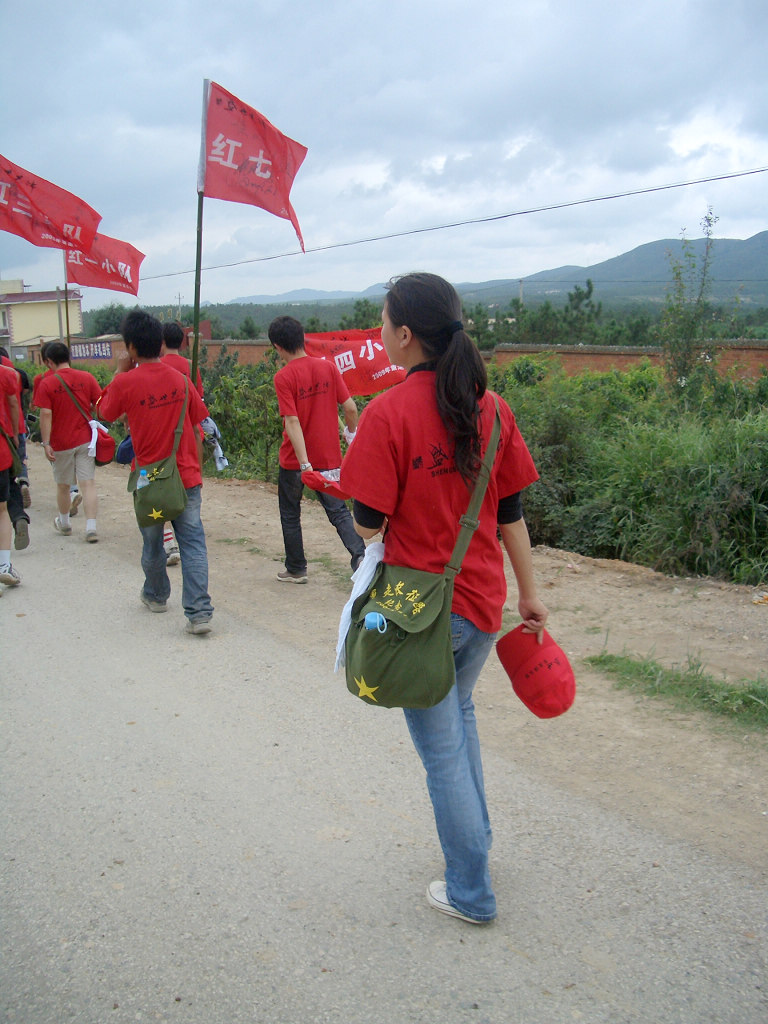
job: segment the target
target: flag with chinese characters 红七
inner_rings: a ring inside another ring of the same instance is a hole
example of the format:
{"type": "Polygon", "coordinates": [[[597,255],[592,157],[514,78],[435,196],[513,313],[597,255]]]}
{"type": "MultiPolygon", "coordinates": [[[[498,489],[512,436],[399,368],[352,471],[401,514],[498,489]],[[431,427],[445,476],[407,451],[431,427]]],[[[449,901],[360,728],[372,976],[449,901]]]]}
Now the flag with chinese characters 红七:
{"type": "Polygon", "coordinates": [[[307,355],[334,360],[351,395],[360,397],[374,394],[387,389],[405,378],[406,370],[390,362],[381,339],[381,327],[368,330],[355,329],[344,331],[305,334],[305,348],[307,355]]]}
{"type": "Polygon", "coordinates": [[[248,106],[214,82],[206,81],[206,88],[198,181],[198,191],[209,197],[258,206],[277,216],[290,220],[296,232],[303,252],[304,244],[298,221],[289,198],[293,180],[307,153],[306,148],[278,131],[262,114],[248,106]]]}
{"type": "Polygon", "coordinates": [[[79,249],[88,253],[102,217],[80,198],[0,156],[0,229],[20,236],[37,246],[64,249],[79,249]]]}
{"type": "Polygon", "coordinates": [[[69,250],[66,255],[66,273],[68,282],[86,286],[126,292],[138,296],[139,284],[139,269],[145,255],[128,243],[97,233],[90,251],[86,253],[80,250],[69,250]]]}

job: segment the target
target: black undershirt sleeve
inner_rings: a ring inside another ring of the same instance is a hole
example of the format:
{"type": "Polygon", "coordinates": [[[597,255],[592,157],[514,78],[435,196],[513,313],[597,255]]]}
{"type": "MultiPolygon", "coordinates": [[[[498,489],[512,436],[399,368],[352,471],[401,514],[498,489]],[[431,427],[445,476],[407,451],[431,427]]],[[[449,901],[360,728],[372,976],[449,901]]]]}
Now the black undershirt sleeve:
{"type": "MultiPolygon", "coordinates": [[[[518,521],[523,517],[521,491],[500,500],[498,505],[497,520],[498,524],[506,524],[518,521]]],[[[361,526],[367,529],[375,529],[381,526],[386,518],[385,514],[355,499],[353,503],[353,512],[355,521],[361,526]]]]}
{"type": "Polygon", "coordinates": [[[384,513],[370,507],[355,499],[353,502],[353,511],[354,519],[358,524],[366,529],[375,529],[381,526],[386,518],[384,513]]]}
{"type": "Polygon", "coordinates": [[[516,493],[504,498],[500,499],[498,504],[497,519],[497,524],[508,524],[520,520],[523,516],[521,492],[516,493]]]}

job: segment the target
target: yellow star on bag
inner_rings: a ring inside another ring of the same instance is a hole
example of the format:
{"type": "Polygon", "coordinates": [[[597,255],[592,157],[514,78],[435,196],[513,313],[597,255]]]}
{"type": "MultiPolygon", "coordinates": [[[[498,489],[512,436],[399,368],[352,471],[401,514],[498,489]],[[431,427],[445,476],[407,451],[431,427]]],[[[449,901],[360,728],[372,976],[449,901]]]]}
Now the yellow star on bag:
{"type": "Polygon", "coordinates": [[[366,685],[364,676],[359,679],[355,678],[355,682],[359,688],[359,692],[358,696],[362,698],[365,697],[372,699],[370,700],[376,701],[374,693],[379,687],[375,687],[371,688],[366,685]]]}

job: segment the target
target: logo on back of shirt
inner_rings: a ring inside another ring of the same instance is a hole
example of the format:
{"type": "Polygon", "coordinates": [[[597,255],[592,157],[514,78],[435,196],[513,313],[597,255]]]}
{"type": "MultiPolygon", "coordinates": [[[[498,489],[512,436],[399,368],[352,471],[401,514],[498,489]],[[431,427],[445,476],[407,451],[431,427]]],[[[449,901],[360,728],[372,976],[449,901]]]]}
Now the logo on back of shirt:
{"type": "Polygon", "coordinates": [[[444,474],[456,472],[456,468],[452,461],[451,456],[445,452],[443,445],[439,443],[428,445],[431,462],[426,465],[424,456],[420,455],[412,459],[411,465],[414,470],[427,469],[432,477],[444,474]]]}
{"type": "Polygon", "coordinates": [[[310,386],[300,386],[297,391],[297,399],[303,399],[311,398],[318,395],[328,393],[330,386],[330,382],[326,380],[319,381],[310,386]]]}

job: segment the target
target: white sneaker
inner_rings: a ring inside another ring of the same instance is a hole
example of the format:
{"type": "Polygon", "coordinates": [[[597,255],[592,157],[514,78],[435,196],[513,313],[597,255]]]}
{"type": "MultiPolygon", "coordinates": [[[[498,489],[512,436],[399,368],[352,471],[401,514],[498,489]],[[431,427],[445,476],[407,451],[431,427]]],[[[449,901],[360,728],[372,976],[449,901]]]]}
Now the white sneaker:
{"type": "Polygon", "coordinates": [[[71,526],[67,525],[68,526],[63,525],[61,521],[59,516],[56,516],[53,521],[53,525],[56,532],[64,536],[70,536],[72,532],[71,526]]]}
{"type": "Polygon", "coordinates": [[[84,499],[82,495],[79,491],[70,495],[71,499],[69,514],[71,516],[77,515],[79,507],[84,499]]]}
{"type": "Polygon", "coordinates": [[[444,880],[437,880],[430,883],[427,889],[426,894],[427,900],[431,907],[449,916],[455,917],[469,923],[477,925],[485,924],[490,922],[476,920],[463,914],[450,903],[447,898],[446,888],[446,884],[444,880]]]}
{"type": "Polygon", "coordinates": [[[21,581],[21,576],[13,567],[10,563],[0,567],[0,583],[2,583],[9,587],[18,586],[21,581]]]}
{"type": "Polygon", "coordinates": [[[166,563],[169,567],[180,563],[180,553],[177,545],[175,543],[169,545],[165,548],[166,558],[166,563]]]}

